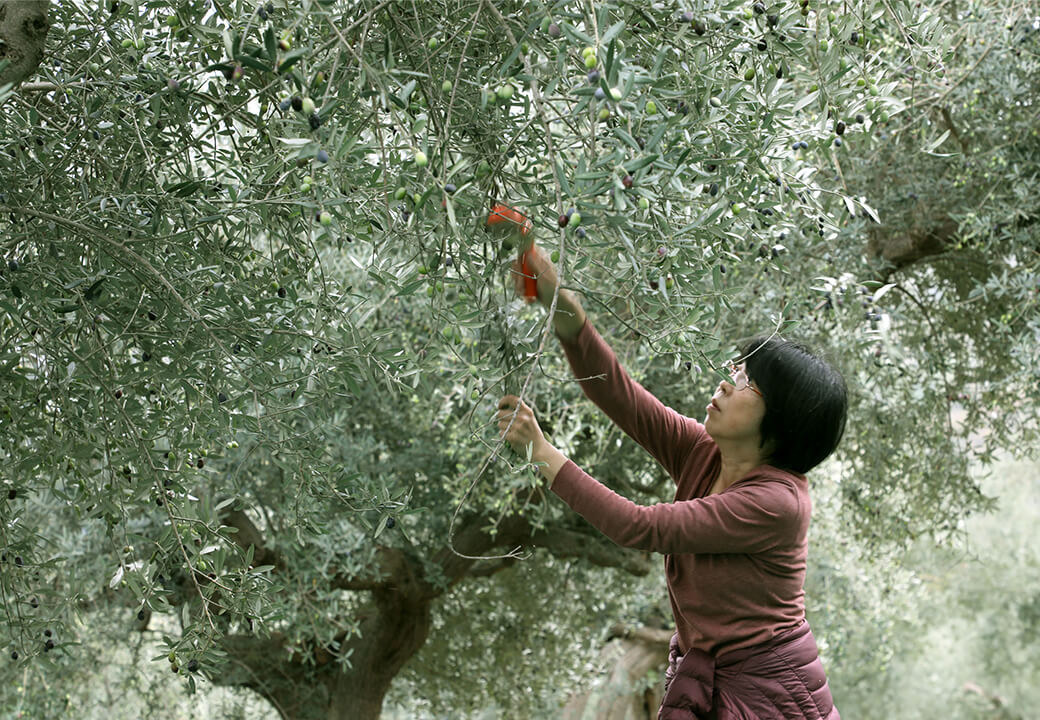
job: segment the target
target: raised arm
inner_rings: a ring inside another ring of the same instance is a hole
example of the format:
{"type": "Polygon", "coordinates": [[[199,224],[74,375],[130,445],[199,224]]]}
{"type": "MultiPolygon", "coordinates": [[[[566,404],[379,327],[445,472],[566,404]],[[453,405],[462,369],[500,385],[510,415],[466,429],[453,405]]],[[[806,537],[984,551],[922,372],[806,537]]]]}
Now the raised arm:
{"type": "MultiPolygon", "coordinates": [[[[615,354],[588,320],[576,296],[568,290],[561,288],[553,320],[555,329],[575,376],[579,381],[585,395],[628,435],[649,453],[678,481],[683,463],[690,450],[706,436],[700,421],[685,416],[666,406],[624,371],[615,354]]],[[[538,278],[538,299],[547,309],[550,305],[558,279],[552,264],[539,248],[529,251],[528,265],[538,278]]]]}

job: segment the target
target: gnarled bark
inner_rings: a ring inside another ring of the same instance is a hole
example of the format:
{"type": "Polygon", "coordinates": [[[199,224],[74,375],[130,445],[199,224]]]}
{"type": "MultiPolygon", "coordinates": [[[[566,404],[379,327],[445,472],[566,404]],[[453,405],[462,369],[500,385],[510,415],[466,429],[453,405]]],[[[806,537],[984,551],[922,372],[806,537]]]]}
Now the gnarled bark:
{"type": "Polygon", "coordinates": [[[42,61],[46,37],[51,23],[48,15],[49,3],[45,0],[0,0],[0,62],[7,60],[10,64],[0,70],[0,87],[10,84],[17,85],[34,74],[42,61]]]}
{"type": "Polygon", "coordinates": [[[942,209],[928,207],[922,202],[917,204],[915,210],[907,213],[905,217],[906,223],[892,223],[888,225],[871,227],[867,249],[870,254],[884,259],[897,268],[903,267],[929,256],[942,253],[955,238],[958,230],[958,223],[942,209]]]}
{"type": "Polygon", "coordinates": [[[571,697],[563,709],[560,720],[578,720],[585,717],[594,717],[600,720],[655,720],[663,696],[663,684],[655,679],[648,687],[646,681],[648,673],[656,672],[662,675],[667,665],[670,639],[673,631],[647,627],[630,628],[616,627],[611,630],[612,637],[600,651],[598,661],[607,667],[607,676],[594,686],[571,697]]]}
{"type": "MultiPolygon", "coordinates": [[[[398,548],[382,546],[376,554],[377,566],[364,576],[335,575],[329,584],[334,588],[368,593],[368,600],[357,613],[361,631],[353,637],[339,636],[339,649],[316,647],[309,658],[290,655],[285,637],[277,634],[267,638],[239,635],[227,636],[222,644],[232,663],[222,674],[211,677],[216,684],[249,687],[270,701],[285,720],[371,720],[378,718],[391,683],[405,665],[424,645],[430,632],[433,603],[459,581],[470,576],[486,577],[513,565],[512,559],[488,561],[475,558],[523,545],[541,546],[560,556],[584,558],[597,565],[620,567],[633,574],[644,575],[651,569],[647,554],[625,550],[594,534],[571,530],[534,530],[528,521],[518,517],[504,518],[493,536],[485,530],[487,519],[475,516],[462,523],[452,543],[457,553],[446,547],[431,558],[447,582],[438,586],[428,580],[421,560],[398,548]],[[344,653],[349,663],[345,669],[332,652],[344,653]]],[[[254,546],[254,561],[275,566],[274,573],[285,567],[284,558],[266,545],[261,532],[244,512],[228,510],[221,514],[223,522],[238,529],[235,539],[243,547],[254,546]]]]}

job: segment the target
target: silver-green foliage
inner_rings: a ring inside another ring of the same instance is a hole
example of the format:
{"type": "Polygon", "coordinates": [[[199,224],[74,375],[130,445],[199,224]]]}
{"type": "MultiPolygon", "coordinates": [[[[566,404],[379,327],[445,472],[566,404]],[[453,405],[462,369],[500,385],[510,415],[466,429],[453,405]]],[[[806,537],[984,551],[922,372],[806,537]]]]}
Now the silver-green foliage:
{"type": "MultiPolygon", "coordinates": [[[[944,420],[956,393],[976,423],[992,420],[995,402],[1035,399],[1035,231],[1025,221],[1007,241],[1018,250],[1016,266],[967,286],[927,268],[898,283],[864,253],[867,228],[890,213],[889,196],[851,184],[841,171],[861,166],[868,177],[879,128],[915,148],[942,149],[940,131],[911,136],[898,121],[915,110],[915,90],[895,70],[909,64],[935,91],[954,93],[976,79],[959,44],[958,24],[909,2],[880,0],[851,7],[778,3],[762,14],[730,1],[696,7],[697,24],[683,21],[678,6],[490,3],[309,3],[265,9],[241,4],[54,4],[42,83],[7,95],[0,124],[0,174],[0,236],[6,261],[0,286],[0,339],[3,482],[0,575],[7,613],[0,642],[26,660],[52,661],[37,641],[45,626],[74,638],[73,616],[115,592],[119,602],[175,616],[185,624],[168,642],[180,658],[220,669],[225,632],[282,632],[291,647],[322,646],[355,630],[362,596],[336,589],[333,578],[365,574],[382,544],[427,559],[447,544],[456,508],[493,524],[517,511],[550,528],[573,528],[574,518],[554,503],[525,504],[534,475],[500,446],[488,424],[499,394],[522,392],[535,402],[551,439],[593,473],[643,503],[669,496],[659,470],[582,401],[541,314],[514,303],[508,269],[514,250],[481,229],[492,199],[515,203],[535,221],[537,242],[558,251],[561,272],[634,375],[680,412],[697,415],[739,337],[775,328],[824,348],[848,376],[854,401],[842,459],[842,513],[868,548],[952,528],[958,515],[986,505],[966,470],[965,436],[944,420]],[[254,567],[223,520],[243,507],[285,564],[254,567]],[[1001,327],[1001,367],[989,367],[988,323],[954,322],[987,298],[979,312],[1001,327]],[[293,95],[314,99],[316,120],[278,104],[293,95]],[[585,238],[556,221],[569,207],[580,211],[585,238]],[[580,52],[593,47],[601,79],[590,83],[580,52]],[[1014,298],[1024,303],[1017,315],[1000,309],[1014,298]],[[556,39],[543,27],[550,16],[562,30],[556,39]],[[848,119],[839,149],[833,127],[848,119]]],[[[494,585],[486,632],[529,604],[494,585]]],[[[1019,447],[1035,437],[1035,422],[1025,412],[996,437],[1019,447]]],[[[487,692],[507,707],[539,702],[530,693],[489,682],[487,692]]],[[[457,618],[473,597],[462,584],[446,602],[444,618],[457,618]]],[[[486,667],[488,638],[459,657],[459,667],[486,667]]],[[[1026,153],[999,166],[1027,181],[1026,153]]],[[[997,98],[979,95],[995,124],[997,98]]],[[[548,680],[539,667],[527,668],[536,687],[548,680]]],[[[442,684],[443,703],[463,702],[442,684]]]]}

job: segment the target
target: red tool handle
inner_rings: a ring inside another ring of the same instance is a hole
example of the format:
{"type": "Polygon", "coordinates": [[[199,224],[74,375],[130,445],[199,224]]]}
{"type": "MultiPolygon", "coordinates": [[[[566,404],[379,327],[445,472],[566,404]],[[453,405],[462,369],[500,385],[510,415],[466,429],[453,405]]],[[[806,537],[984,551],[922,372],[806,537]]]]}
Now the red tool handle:
{"type": "MultiPolygon", "coordinates": [[[[507,222],[515,224],[521,236],[526,238],[533,228],[532,221],[515,208],[501,203],[496,203],[492,208],[486,223],[488,227],[507,222]]],[[[537,298],[537,279],[535,278],[528,262],[528,253],[534,246],[533,241],[531,247],[520,254],[521,270],[524,276],[524,297],[529,298],[537,298]]]]}
{"type": "Polygon", "coordinates": [[[527,298],[537,298],[537,279],[533,276],[533,272],[530,268],[528,261],[528,251],[524,251],[521,256],[521,271],[524,276],[524,296],[527,298]]]}

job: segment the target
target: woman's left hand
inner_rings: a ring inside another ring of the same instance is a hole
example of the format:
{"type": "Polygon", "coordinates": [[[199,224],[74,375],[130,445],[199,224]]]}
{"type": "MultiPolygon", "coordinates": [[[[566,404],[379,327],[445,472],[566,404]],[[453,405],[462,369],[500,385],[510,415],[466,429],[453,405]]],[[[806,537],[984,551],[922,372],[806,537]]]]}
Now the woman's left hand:
{"type": "Polygon", "coordinates": [[[517,396],[505,395],[499,401],[497,414],[500,437],[504,434],[505,439],[517,453],[526,456],[528,444],[533,443],[535,451],[545,439],[543,434],[531,408],[521,401],[517,396]],[[513,418],[514,410],[519,407],[514,420],[513,418]]]}

